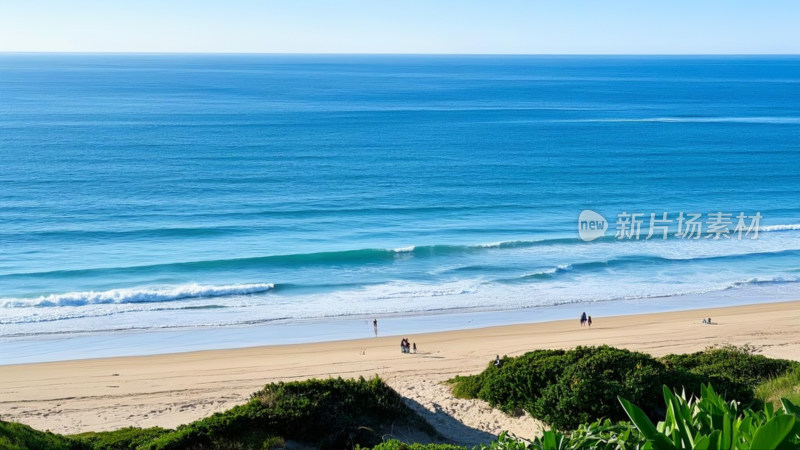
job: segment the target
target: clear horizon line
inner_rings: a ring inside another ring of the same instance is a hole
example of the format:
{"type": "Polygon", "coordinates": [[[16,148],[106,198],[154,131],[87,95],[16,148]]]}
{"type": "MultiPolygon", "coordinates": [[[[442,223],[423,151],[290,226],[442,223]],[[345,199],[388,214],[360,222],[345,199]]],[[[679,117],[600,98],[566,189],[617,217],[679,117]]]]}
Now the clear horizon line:
{"type": "Polygon", "coordinates": [[[0,55],[53,55],[57,54],[62,55],[262,55],[267,56],[271,55],[300,56],[582,56],[587,57],[596,56],[600,57],[607,56],[672,56],[683,57],[756,56],[800,56],[800,53],[576,53],[470,53],[408,52],[389,52],[385,53],[367,52],[214,52],[192,51],[0,51],[0,55]]]}

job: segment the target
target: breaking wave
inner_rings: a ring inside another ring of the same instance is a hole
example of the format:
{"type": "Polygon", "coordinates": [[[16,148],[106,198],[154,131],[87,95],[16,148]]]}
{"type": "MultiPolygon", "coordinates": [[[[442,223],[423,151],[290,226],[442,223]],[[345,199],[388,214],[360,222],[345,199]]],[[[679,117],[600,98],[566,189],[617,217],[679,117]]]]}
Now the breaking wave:
{"type": "Polygon", "coordinates": [[[117,289],[105,291],[99,291],[73,292],[43,296],[37,298],[25,299],[16,298],[0,299],[0,304],[4,307],[42,307],[65,306],[81,306],[95,304],[114,304],[160,302],[164,302],[188,299],[206,298],[263,293],[274,288],[274,284],[258,283],[256,284],[237,284],[220,286],[191,284],[165,288],[139,289],[117,289]]]}

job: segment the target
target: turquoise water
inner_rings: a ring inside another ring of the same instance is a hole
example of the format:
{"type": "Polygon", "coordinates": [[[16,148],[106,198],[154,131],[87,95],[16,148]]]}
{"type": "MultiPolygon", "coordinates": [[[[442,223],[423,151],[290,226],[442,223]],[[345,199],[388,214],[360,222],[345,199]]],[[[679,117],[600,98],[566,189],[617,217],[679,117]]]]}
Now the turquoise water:
{"type": "Polygon", "coordinates": [[[475,311],[489,311],[577,304],[583,307],[632,300],[641,308],[691,296],[700,307],[706,295],[731,303],[800,297],[800,57],[553,57],[124,55],[0,55],[0,339],[11,342],[46,336],[225,327],[475,311]],[[759,239],[682,239],[671,234],[670,239],[616,240],[613,228],[621,212],[678,216],[679,212],[708,213],[761,214],[759,239]],[[612,228],[604,238],[585,243],[578,236],[578,214],[588,208],[605,216],[612,228]]]}

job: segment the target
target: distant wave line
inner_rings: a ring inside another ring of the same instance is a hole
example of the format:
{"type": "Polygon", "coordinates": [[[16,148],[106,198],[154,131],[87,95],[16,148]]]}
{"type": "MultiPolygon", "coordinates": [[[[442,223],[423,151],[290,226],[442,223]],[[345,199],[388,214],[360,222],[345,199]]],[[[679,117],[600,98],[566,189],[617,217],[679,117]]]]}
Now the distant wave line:
{"type": "MultiPolygon", "coordinates": [[[[491,242],[472,245],[468,244],[450,244],[412,245],[393,248],[368,248],[362,249],[274,255],[239,258],[163,263],[159,264],[35,272],[23,272],[0,275],[0,279],[33,279],[87,275],[105,276],[110,275],[148,273],[163,271],[187,272],[208,270],[276,267],[280,268],[289,267],[347,265],[390,263],[403,257],[425,258],[482,252],[497,249],[514,249],[561,245],[594,245],[600,243],[618,242],[612,234],[602,239],[586,243],[576,237],[568,237],[533,240],[515,240],[491,242]]],[[[770,232],[795,231],[800,230],[800,224],[760,226],[759,231],[770,232]]],[[[681,240],[670,233],[669,240],[681,240]]]]}
{"type": "Polygon", "coordinates": [[[0,307],[43,307],[66,306],[80,306],[96,304],[111,304],[165,302],[188,299],[208,298],[238,295],[246,295],[266,292],[274,288],[274,284],[260,283],[254,284],[238,284],[217,286],[193,284],[162,288],[116,289],[98,292],[94,291],[74,292],[47,295],[29,299],[23,298],[12,298],[0,299],[0,307]]]}
{"type": "Polygon", "coordinates": [[[784,250],[769,252],[743,253],[728,255],[718,255],[681,258],[672,258],[650,255],[638,255],[626,256],[600,261],[590,261],[578,263],[568,263],[511,278],[505,278],[487,281],[505,284],[514,284],[542,280],[550,280],[562,275],[570,273],[583,273],[616,268],[637,267],[645,265],[658,265],[681,264],[692,262],[727,261],[744,260],[768,255],[773,256],[800,255],[800,249],[784,250]]]}
{"type": "Polygon", "coordinates": [[[122,274],[163,270],[195,270],[228,268],[237,269],[253,267],[319,265],[328,265],[377,263],[391,261],[404,256],[424,257],[484,251],[488,249],[496,249],[519,248],[581,242],[578,238],[554,238],[556,239],[507,241],[474,245],[428,245],[412,246],[384,249],[364,249],[262,256],[242,258],[181,262],[136,266],[68,270],[9,274],[0,276],[0,279],[7,278],[30,277],[34,278],[58,276],[91,275],[122,274]]]}

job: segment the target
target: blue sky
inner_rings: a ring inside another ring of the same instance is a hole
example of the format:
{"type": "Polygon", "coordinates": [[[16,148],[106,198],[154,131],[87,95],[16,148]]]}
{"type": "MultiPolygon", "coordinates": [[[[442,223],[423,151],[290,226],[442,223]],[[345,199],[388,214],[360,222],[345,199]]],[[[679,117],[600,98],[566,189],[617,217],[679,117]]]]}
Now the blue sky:
{"type": "Polygon", "coordinates": [[[181,0],[7,0],[0,2],[0,51],[97,52],[247,52],[270,53],[511,53],[534,54],[682,54],[800,53],[800,1],[794,0],[678,0],[662,1],[640,0],[342,0],[229,0],[225,1],[181,0]]]}

